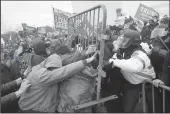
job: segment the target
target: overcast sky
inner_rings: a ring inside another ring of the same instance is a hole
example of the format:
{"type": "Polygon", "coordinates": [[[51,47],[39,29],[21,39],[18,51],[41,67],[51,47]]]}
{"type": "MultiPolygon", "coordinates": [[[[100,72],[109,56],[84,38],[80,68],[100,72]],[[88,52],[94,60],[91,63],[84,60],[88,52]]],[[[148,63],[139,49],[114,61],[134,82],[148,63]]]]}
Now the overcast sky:
{"type": "MultiPolygon", "coordinates": [[[[3,27],[5,31],[10,29],[13,30],[17,27],[21,27],[21,23],[26,23],[31,26],[43,26],[48,25],[53,26],[53,17],[52,6],[56,8],[60,9],[64,11],[72,13],[73,12],[71,2],[69,1],[1,1],[1,15],[3,26],[7,26],[5,27],[3,27]]],[[[1,27],[2,29],[2,26],[1,27]]]]}
{"type": "Polygon", "coordinates": [[[53,27],[53,17],[52,6],[61,10],[72,13],[75,12],[77,13],[92,6],[94,3],[94,5],[103,4],[106,6],[108,14],[108,20],[107,20],[109,24],[114,20],[115,16],[111,16],[115,13],[115,8],[120,7],[122,7],[124,13],[130,14],[130,15],[134,16],[139,5],[139,3],[143,3],[143,4],[154,8],[162,15],[166,14],[169,15],[169,1],[106,1],[88,1],[86,5],[82,0],[82,2],[78,1],[74,1],[74,3],[77,2],[77,7],[70,1],[1,1],[1,32],[2,32],[10,30],[16,30],[16,28],[22,29],[21,24],[22,23],[26,23],[31,26],[37,26],[35,27],[48,25],[53,27]]]}

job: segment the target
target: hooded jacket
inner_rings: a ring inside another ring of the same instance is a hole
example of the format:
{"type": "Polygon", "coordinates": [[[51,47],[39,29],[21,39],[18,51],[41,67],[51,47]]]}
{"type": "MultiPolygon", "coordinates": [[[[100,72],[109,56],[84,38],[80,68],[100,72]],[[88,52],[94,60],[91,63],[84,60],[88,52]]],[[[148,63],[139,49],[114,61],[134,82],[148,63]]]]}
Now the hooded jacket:
{"type": "Polygon", "coordinates": [[[0,71],[1,81],[1,85],[2,83],[1,88],[1,112],[3,113],[7,112],[8,113],[12,113],[17,111],[18,109],[18,100],[14,92],[19,88],[17,87],[19,87],[14,79],[13,80],[12,73],[11,74],[10,69],[5,65],[1,63],[0,67],[1,73],[0,71]]]}
{"type": "Polygon", "coordinates": [[[58,83],[70,77],[70,76],[74,76],[77,73],[84,69],[85,64],[82,63],[84,63],[83,61],[79,61],[62,67],[62,63],[61,59],[57,54],[53,54],[46,59],[40,64],[36,66],[33,67],[27,78],[31,83],[31,87],[21,96],[19,102],[19,106],[21,110],[31,110],[43,112],[55,112],[57,104],[58,98],[58,83]],[[49,70],[50,67],[57,68],[54,70],[49,70]]]}

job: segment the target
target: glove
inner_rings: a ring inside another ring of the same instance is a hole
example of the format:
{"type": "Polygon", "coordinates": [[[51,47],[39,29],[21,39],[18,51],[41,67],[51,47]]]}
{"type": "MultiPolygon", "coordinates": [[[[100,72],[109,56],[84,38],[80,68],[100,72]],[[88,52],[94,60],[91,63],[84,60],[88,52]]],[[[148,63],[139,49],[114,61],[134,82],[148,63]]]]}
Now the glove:
{"type": "Polygon", "coordinates": [[[162,80],[156,79],[154,80],[153,81],[153,85],[158,88],[159,85],[164,85],[164,82],[160,81],[162,80]]]}

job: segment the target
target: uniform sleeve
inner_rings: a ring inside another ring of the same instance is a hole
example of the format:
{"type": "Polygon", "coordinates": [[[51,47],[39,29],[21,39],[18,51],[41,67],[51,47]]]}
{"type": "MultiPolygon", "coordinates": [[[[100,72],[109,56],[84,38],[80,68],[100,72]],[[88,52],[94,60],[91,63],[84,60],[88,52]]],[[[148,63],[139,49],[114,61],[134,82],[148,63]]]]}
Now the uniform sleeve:
{"type": "Polygon", "coordinates": [[[120,60],[116,59],[118,60],[114,60],[114,65],[118,67],[123,70],[130,72],[132,72],[136,73],[142,71],[146,66],[147,65],[148,67],[148,62],[150,62],[146,59],[149,59],[145,53],[138,51],[137,51],[133,53],[130,59],[126,59],[126,60],[124,59],[120,60]]]}
{"type": "Polygon", "coordinates": [[[162,75],[160,79],[166,84],[164,85],[168,85],[169,87],[170,77],[170,70],[169,72],[170,67],[169,69],[170,63],[170,57],[169,52],[166,57],[164,62],[163,71],[162,75]]]}
{"type": "Polygon", "coordinates": [[[71,76],[72,76],[81,71],[84,69],[85,63],[82,61],[77,61],[79,62],[72,63],[58,69],[52,70],[53,71],[48,71],[44,72],[44,74],[39,76],[38,79],[39,77],[40,84],[44,86],[48,86],[62,81],[70,77],[71,76]]]}

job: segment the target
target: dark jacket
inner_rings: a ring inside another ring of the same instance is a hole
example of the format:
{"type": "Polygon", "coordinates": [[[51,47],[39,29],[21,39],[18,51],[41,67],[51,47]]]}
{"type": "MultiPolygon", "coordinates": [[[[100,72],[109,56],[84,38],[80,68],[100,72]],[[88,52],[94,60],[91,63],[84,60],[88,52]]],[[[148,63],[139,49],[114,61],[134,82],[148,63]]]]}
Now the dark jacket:
{"type": "Polygon", "coordinates": [[[80,61],[62,67],[62,63],[61,59],[58,55],[54,54],[45,59],[42,63],[38,65],[33,67],[31,72],[30,73],[27,78],[30,82],[31,84],[31,88],[23,94],[20,98],[19,102],[18,102],[21,109],[22,110],[32,110],[46,112],[55,112],[56,107],[58,99],[57,94],[58,96],[59,82],[60,82],[74,75],[84,69],[86,62],[80,61]],[[51,70],[48,69],[52,67],[58,68],[59,69],[51,70]]]}
{"type": "Polygon", "coordinates": [[[13,80],[15,79],[13,78],[12,75],[10,71],[10,68],[4,64],[2,63],[1,62],[0,69],[1,83],[2,84],[4,84],[13,80]]]}
{"type": "Polygon", "coordinates": [[[164,85],[170,86],[170,70],[169,72],[170,68],[170,54],[169,52],[166,56],[165,61],[164,59],[163,71],[162,76],[159,78],[166,84],[164,85]]]}
{"type": "Polygon", "coordinates": [[[15,80],[10,82],[9,82],[1,85],[1,97],[2,97],[10,93],[15,91],[18,86],[15,80]]]}
{"type": "Polygon", "coordinates": [[[25,70],[27,69],[25,68],[27,68],[30,61],[31,61],[31,65],[32,67],[38,64],[40,64],[44,59],[45,61],[45,58],[39,55],[29,53],[27,54],[26,54],[21,57],[17,58],[11,66],[11,72],[13,75],[14,79],[19,79],[17,78],[22,77],[22,76],[21,72],[20,74],[21,68],[25,70]],[[25,65],[27,66],[24,66],[25,65]]]}
{"type": "Polygon", "coordinates": [[[7,112],[8,113],[17,112],[18,108],[18,100],[19,100],[16,96],[14,91],[17,91],[15,90],[19,87],[18,86],[15,80],[14,81],[6,83],[7,84],[2,84],[1,89],[1,112],[3,113],[7,112]]]}
{"type": "Polygon", "coordinates": [[[113,51],[113,46],[112,41],[106,41],[104,47],[104,60],[108,60],[113,56],[113,52],[112,49],[113,51]]]}

